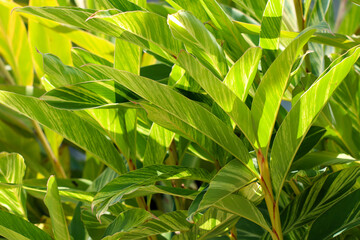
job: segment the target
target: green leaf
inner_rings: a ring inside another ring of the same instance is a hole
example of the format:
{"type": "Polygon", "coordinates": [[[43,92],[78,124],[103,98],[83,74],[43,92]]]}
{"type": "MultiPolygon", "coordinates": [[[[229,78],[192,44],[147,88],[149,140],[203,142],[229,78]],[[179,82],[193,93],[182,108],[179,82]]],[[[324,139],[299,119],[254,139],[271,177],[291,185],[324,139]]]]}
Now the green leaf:
{"type": "Polygon", "coordinates": [[[228,15],[224,11],[216,0],[199,0],[208,15],[210,19],[212,24],[215,26],[216,30],[220,32],[223,37],[225,41],[225,48],[228,55],[235,61],[239,59],[249,46],[249,44],[242,35],[236,28],[228,15]]]}
{"type": "Polygon", "coordinates": [[[280,32],[281,30],[284,0],[271,0],[267,2],[262,18],[260,36],[260,45],[263,49],[272,50],[278,50],[279,46],[280,32]]]}
{"type": "Polygon", "coordinates": [[[230,162],[223,167],[215,176],[211,181],[209,186],[199,205],[198,210],[202,210],[203,209],[211,206],[215,204],[228,196],[233,193],[244,187],[253,181],[256,180],[251,172],[239,161],[235,159],[230,162]]]}
{"type": "Polygon", "coordinates": [[[360,175],[360,168],[356,167],[351,167],[338,172],[333,173],[325,177],[320,178],[314,185],[308,188],[293,200],[284,210],[281,215],[283,230],[284,234],[310,223],[342,198],[348,193],[350,192],[357,179],[360,175]]]}
{"type": "Polygon", "coordinates": [[[210,208],[197,220],[196,224],[193,225],[189,231],[176,235],[171,239],[176,240],[190,240],[195,239],[199,240],[210,239],[224,234],[224,233],[229,231],[229,226],[233,225],[239,218],[238,216],[215,208],[210,208]]]}
{"type": "Polygon", "coordinates": [[[270,228],[267,223],[263,215],[260,211],[255,205],[255,204],[241,196],[234,194],[232,194],[223,199],[217,203],[216,203],[215,207],[247,219],[255,223],[263,228],[269,232],[271,232],[270,228]]]}
{"type": "Polygon", "coordinates": [[[91,65],[86,68],[100,72],[108,77],[108,78],[113,79],[125,87],[171,114],[172,115],[185,122],[204,134],[220,145],[244,163],[252,165],[249,158],[247,149],[245,149],[240,139],[233,133],[232,129],[204,108],[173,90],[167,86],[139,76],[126,72],[117,70],[102,66],[91,65]]]}
{"type": "MultiPolygon", "coordinates": [[[[43,68],[43,61],[42,56],[38,52],[46,53],[50,53],[55,55],[59,57],[64,63],[70,65],[71,63],[71,41],[64,36],[52,30],[41,24],[35,20],[29,19],[28,23],[29,39],[30,44],[31,48],[31,52],[34,60],[34,67],[36,71],[37,75],[39,79],[44,75],[43,68]]],[[[45,5],[50,6],[54,6],[58,5],[57,1],[51,0],[31,0],[30,3],[31,6],[43,6],[45,5]]]]}
{"type": "Polygon", "coordinates": [[[262,62],[263,72],[265,72],[274,60],[276,56],[277,52],[279,48],[280,36],[282,21],[282,15],[284,3],[284,0],[268,0],[263,15],[261,24],[260,39],[260,45],[264,50],[264,56],[262,62]]]}
{"type": "Polygon", "coordinates": [[[360,0],[352,0],[353,3],[360,5],[360,0]]]}
{"type": "Polygon", "coordinates": [[[121,70],[124,70],[139,75],[140,73],[140,65],[141,61],[142,51],[140,47],[133,44],[120,39],[116,39],[114,68],[121,70]]]}
{"type": "Polygon", "coordinates": [[[83,209],[81,213],[81,219],[84,224],[87,231],[92,239],[97,240],[101,240],[105,232],[107,227],[114,221],[115,217],[111,215],[103,215],[100,220],[101,222],[93,215],[91,210],[83,209]]]}
{"type": "Polygon", "coordinates": [[[142,186],[153,185],[155,182],[163,180],[186,179],[194,179],[202,181],[210,181],[212,176],[210,173],[203,169],[188,168],[179,166],[155,165],[151,165],[153,166],[146,167],[129,172],[120,176],[109,183],[105,187],[101,189],[95,197],[92,205],[93,207],[99,205],[97,208],[97,217],[98,217],[105,213],[109,207],[117,202],[121,201],[124,195],[131,193],[135,191],[142,186]]]}
{"type": "Polygon", "coordinates": [[[103,21],[107,22],[116,27],[116,29],[121,29],[122,31],[126,31],[147,41],[149,45],[144,47],[150,50],[171,61],[173,61],[175,56],[179,53],[182,46],[181,42],[174,39],[169,28],[167,24],[166,19],[154,13],[137,11],[133,12],[125,12],[123,13],[112,10],[106,10],[102,11],[99,11],[90,17],[89,20],[94,19],[99,19],[99,18],[103,21]],[[151,22],[151,25],[144,25],[143,22],[151,22]],[[151,32],[149,29],[150,26],[151,32]]]}
{"type": "Polygon", "coordinates": [[[329,166],[335,164],[339,164],[348,163],[357,160],[346,154],[341,154],[323,151],[319,151],[321,152],[316,152],[310,153],[295,161],[294,162],[291,166],[291,170],[308,170],[317,167],[329,166]]]}
{"type": "MultiPolygon", "coordinates": [[[[252,124],[250,112],[248,108],[244,102],[240,100],[237,96],[227,85],[222,82],[198,61],[194,57],[187,53],[183,52],[179,54],[178,60],[179,64],[184,68],[215,101],[231,118],[245,135],[253,145],[255,139],[252,128],[252,124]]],[[[242,145],[240,150],[247,153],[247,151],[242,145]]]]}
{"type": "Polygon", "coordinates": [[[238,98],[245,102],[257,71],[259,62],[261,58],[262,50],[261,48],[249,48],[235,64],[231,68],[228,73],[223,82],[229,88],[236,94],[238,98]]]}
{"type": "Polygon", "coordinates": [[[152,214],[149,212],[145,210],[136,208],[137,209],[131,209],[121,213],[108,227],[105,232],[104,237],[104,238],[109,239],[118,239],[117,237],[117,233],[123,234],[120,232],[128,232],[137,227],[141,225],[146,221],[150,220],[152,218],[152,214]]]}
{"type": "Polygon", "coordinates": [[[33,224],[17,216],[0,210],[0,235],[10,240],[26,240],[30,239],[49,240],[53,239],[49,235],[37,227],[33,224]]]}
{"type": "Polygon", "coordinates": [[[104,238],[104,240],[111,240],[120,239],[125,240],[142,239],[149,236],[156,235],[163,233],[179,231],[185,232],[188,231],[191,225],[186,219],[186,211],[174,211],[160,215],[158,218],[154,218],[142,225],[135,228],[131,229],[127,232],[120,232],[114,235],[104,238]]]}
{"type": "Polygon", "coordinates": [[[210,160],[215,161],[221,159],[221,154],[219,150],[218,150],[220,146],[218,145],[208,137],[187,123],[165,111],[155,106],[148,104],[142,103],[141,106],[145,109],[148,114],[148,118],[152,121],[155,122],[161,126],[174,132],[186,138],[199,145],[206,153],[209,156],[210,160]]]}
{"type": "Polygon", "coordinates": [[[126,172],[125,166],[120,155],[110,141],[95,127],[93,127],[93,123],[89,123],[71,112],[63,110],[59,110],[48,106],[45,102],[32,97],[28,97],[4,91],[0,91],[0,102],[14,110],[28,117],[37,121],[85,149],[92,153],[99,158],[106,164],[119,173],[126,172]],[[90,141],[90,139],[96,139],[96,141],[90,141]],[[58,119],[64,119],[61,121],[58,119]]]}
{"type": "Polygon", "coordinates": [[[144,166],[155,165],[159,165],[163,164],[164,159],[168,149],[173,139],[175,134],[172,132],[160,126],[155,123],[153,123],[152,127],[151,127],[149,136],[147,142],[144,156],[144,160],[143,162],[144,166]]]}
{"type": "Polygon", "coordinates": [[[25,25],[22,20],[20,15],[17,13],[10,13],[14,7],[18,7],[18,5],[12,2],[8,1],[0,1],[0,54],[11,67],[14,75],[15,81],[18,85],[32,85],[33,81],[33,68],[32,57],[27,37],[27,33],[25,25]]]}
{"type": "Polygon", "coordinates": [[[58,188],[55,177],[51,176],[48,181],[47,188],[47,193],[44,199],[45,204],[48,208],[51,220],[53,233],[54,233],[54,238],[57,240],[63,240],[67,239],[70,240],[70,235],[68,230],[67,223],[65,218],[64,211],[61,204],[58,188]]]}
{"type": "Polygon", "coordinates": [[[360,190],[358,189],[348,195],[333,206],[317,218],[310,228],[309,234],[307,238],[308,240],[323,239],[330,239],[340,234],[344,231],[360,224],[360,201],[359,203],[360,195],[360,190]]]}
{"type": "Polygon", "coordinates": [[[252,103],[251,113],[254,123],[254,128],[258,141],[258,148],[262,149],[264,155],[267,155],[267,150],[273,130],[274,125],[281,101],[286,88],[291,71],[293,65],[302,48],[307,42],[315,30],[305,30],[301,35],[291,42],[291,43],[275,60],[271,65],[265,74],[257,90],[252,103]],[[279,69],[280,64],[282,67],[279,69]]]}
{"type": "MultiPolygon", "coordinates": [[[[314,33],[312,37],[310,38],[310,42],[314,42],[327,45],[336,47],[347,50],[359,44],[360,44],[360,41],[356,38],[349,36],[341,34],[335,33],[314,33]]],[[[239,32],[248,34],[253,35],[259,35],[260,31],[260,26],[253,24],[236,21],[233,22],[239,32]]],[[[285,31],[280,31],[280,38],[284,38],[293,39],[297,37],[300,33],[285,31]]]]}
{"type": "Polygon", "coordinates": [[[293,107],[284,120],[278,131],[273,144],[272,157],[270,165],[272,180],[276,199],[278,199],[287,174],[291,166],[292,161],[306,133],[309,129],[314,119],[324,106],[333,93],[349,72],[355,62],[356,62],[360,55],[360,48],[355,48],[343,56],[348,56],[341,61],[342,57],[335,61],[329,68],[306,92],[293,107]],[[287,151],[283,151],[283,149],[287,149],[287,151]]]}
{"type": "MultiPolygon", "coordinates": [[[[0,153],[0,184],[9,183],[21,185],[25,174],[25,168],[26,168],[24,160],[22,156],[18,154],[12,153],[4,153],[0,153]]],[[[0,204],[4,207],[9,211],[21,217],[27,217],[26,206],[26,197],[21,187],[17,187],[10,189],[4,188],[0,188],[0,204]]]]}
{"type": "Polygon", "coordinates": [[[71,49],[72,56],[72,60],[75,67],[79,68],[84,65],[90,63],[102,65],[105,65],[111,67],[113,66],[113,63],[101,57],[83,49],[78,47],[75,47],[71,49]]]}
{"type": "Polygon", "coordinates": [[[184,42],[188,51],[195,55],[205,66],[218,76],[222,78],[226,75],[227,71],[227,64],[225,55],[221,47],[217,42],[215,37],[205,27],[202,22],[195,17],[189,12],[184,11],[180,11],[175,14],[169,15],[168,18],[168,23],[174,37],[184,42]]]}

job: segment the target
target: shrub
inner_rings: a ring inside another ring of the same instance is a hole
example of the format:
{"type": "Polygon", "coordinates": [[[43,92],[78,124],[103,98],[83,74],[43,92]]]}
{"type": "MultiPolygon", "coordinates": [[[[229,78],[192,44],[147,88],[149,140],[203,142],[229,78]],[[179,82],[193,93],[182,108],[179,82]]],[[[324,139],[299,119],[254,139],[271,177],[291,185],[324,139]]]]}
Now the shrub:
{"type": "Polygon", "coordinates": [[[0,150],[4,151],[0,156],[0,235],[12,239],[209,239],[317,239],[344,238],[358,235],[360,220],[359,193],[360,121],[359,55],[360,49],[357,1],[295,1],[265,0],[256,1],[174,0],[152,3],[143,0],[87,1],[79,8],[65,2],[33,0],[24,8],[12,2],[0,1],[2,35],[0,48],[3,85],[0,91],[0,150]]]}

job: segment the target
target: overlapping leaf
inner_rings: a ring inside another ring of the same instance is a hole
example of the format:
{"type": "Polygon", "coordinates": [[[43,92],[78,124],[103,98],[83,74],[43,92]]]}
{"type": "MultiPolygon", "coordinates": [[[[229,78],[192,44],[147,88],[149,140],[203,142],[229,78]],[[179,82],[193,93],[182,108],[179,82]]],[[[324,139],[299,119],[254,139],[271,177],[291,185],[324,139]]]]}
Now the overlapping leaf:
{"type": "Polygon", "coordinates": [[[315,30],[307,30],[292,42],[275,60],[269,68],[262,79],[252,103],[251,114],[254,121],[254,128],[258,143],[258,148],[262,149],[265,156],[273,129],[277,114],[278,113],[282,97],[286,88],[292,66],[303,47],[307,42],[315,30]],[[279,70],[279,65],[283,66],[279,70]]]}
{"type": "Polygon", "coordinates": [[[336,88],[343,80],[359,57],[360,55],[360,48],[354,48],[349,53],[348,57],[344,58],[341,57],[330,66],[328,70],[324,73],[320,77],[292,108],[279,129],[274,141],[272,153],[271,170],[272,179],[276,195],[279,196],[281,190],[287,174],[290,168],[293,159],[300,144],[305,136],[305,134],[309,129],[314,119],[329,99],[336,88]],[[283,151],[284,147],[288,151],[283,151]]]}
{"type": "Polygon", "coordinates": [[[125,171],[124,163],[121,159],[120,155],[110,141],[96,128],[88,122],[66,110],[58,110],[47,105],[44,101],[34,98],[3,91],[0,91],[0,102],[14,110],[24,115],[37,121],[87,150],[99,158],[116,171],[120,173],[125,171]],[[96,139],[96,141],[91,141],[90,139],[96,139]]]}
{"type": "Polygon", "coordinates": [[[281,216],[284,234],[304,225],[310,223],[323,213],[348,193],[351,189],[360,175],[360,168],[356,167],[351,167],[338,172],[336,172],[320,179],[312,186],[304,191],[287,206],[282,213],[281,216]]]}
{"type": "Polygon", "coordinates": [[[178,166],[156,165],[151,166],[142,168],[122,175],[112,181],[103,188],[98,193],[95,197],[93,202],[93,206],[97,206],[97,215],[98,217],[105,213],[110,206],[120,201],[126,193],[127,194],[132,193],[142,186],[153,185],[155,182],[163,180],[184,179],[191,179],[205,181],[210,181],[212,175],[204,169],[199,169],[189,168],[178,166]]]}
{"type": "Polygon", "coordinates": [[[5,237],[8,239],[12,239],[25,240],[32,239],[47,240],[51,240],[52,238],[46,233],[31,223],[27,221],[22,218],[4,211],[0,210],[0,235],[5,237]]]}

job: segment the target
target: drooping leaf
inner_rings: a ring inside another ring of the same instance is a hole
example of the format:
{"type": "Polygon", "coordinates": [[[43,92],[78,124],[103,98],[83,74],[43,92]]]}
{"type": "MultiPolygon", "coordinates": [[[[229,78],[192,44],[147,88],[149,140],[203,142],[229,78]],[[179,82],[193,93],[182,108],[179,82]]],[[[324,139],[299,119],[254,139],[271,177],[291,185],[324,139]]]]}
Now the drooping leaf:
{"type": "Polygon", "coordinates": [[[164,180],[183,179],[194,179],[204,181],[210,181],[212,176],[210,173],[203,169],[188,168],[179,166],[155,165],[135,170],[122,175],[115,179],[109,183],[103,188],[98,193],[95,197],[92,205],[97,206],[97,217],[101,216],[109,207],[117,202],[121,201],[122,197],[126,194],[136,191],[139,187],[144,186],[151,185],[158,181],[164,180]]]}
{"type": "Polygon", "coordinates": [[[259,209],[255,206],[255,204],[241,196],[234,194],[232,194],[221,200],[216,203],[215,207],[247,219],[255,223],[263,228],[269,232],[271,232],[270,228],[263,215],[259,209]]]}
{"type": "Polygon", "coordinates": [[[247,185],[251,182],[255,180],[254,175],[237,160],[235,159],[230,162],[221,169],[215,176],[211,181],[209,186],[199,205],[199,210],[209,207],[213,205],[235,192],[247,185]]]}
{"type": "Polygon", "coordinates": [[[275,196],[279,196],[287,174],[291,166],[292,161],[298,148],[310,127],[314,119],[326,103],[332,94],[348,73],[360,55],[360,48],[354,48],[348,53],[349,55],[341,61],[341,57],[330,66],[327,72],[322,75],[299,100],[293,107],[282,123],[278,131],[273,144],[272,156],[272,160],[270,164],[271,174],[275,192],[275,196]],[[284,147],[288,151],[283,151],[284,147]]]}
{"type": "Polygon", "coordinates": [[[355,161],[355,159],[348,155],[322,151],[318,152],[315,152],[307,154],[293,163],[291,166],[291,170],[306,170],[317,167],[328,166],[335,164],[349,163],[350,162],[355,161]]]}
{"type": "Polygon", "coordinates": [[[22,218],[4,211],[0,210],[0,235],[10,240],[26,240],[30,239],[49,240],[53,239],[49,235],[37,227],[33,224],[27,221],[22,218]]]}
{"type": "Polygon", "coordinates": [[[253,162],[249,163],[248,152],[244,147],[240,139],[233,133],[232,129],[227,126],[220,120],[204,108],[171,89],[167,86],[142,77],[137,76],[127,72],[117,70],[102,66],[91,65],[86,68],[98,71],[119,83],[162,109],[182,120],[203,133],[246,164],[250,164],[250,169],[253,162]],[[200,118],[197,116],[203,116],[200,118]]]}
{"type": "Polygon", "coordinates": [[[98,11],[96,14],[92,15],[90,19],[101,19],[101,20],[109,23],[122,31],[126,31],[131,33],[147,41],[150,45],[145,47],[165,58],[173,62],[174,57],[179,53],[182,46],[181,42],[174,39],[168,26],[166,22],[166,18],[164,18],[156,14],[149,12],[136,11],[134,12],[126,12],[122,13],[111,10],[107,11],[98,11]],[[153,24],[146,26],[142,24],[144,22],[150,22],[153,24]],[[150,32],[148,28],[149,27],[153,28],[150,32]]]}
{"type": "Polygon", "coordinates": [[[113,63],[105,59],[90,52],[78,47],[75,47],[71,49],[72,61],[75,67],[79,68],[84,65],[87,64],[91,63],[95,64],[104,65],[111,67],[113,66],[113,63]]]}
{"type": "MultiPolygon", "coordinates": [[[[9,183],[19,185],[21,185],[25,174],[25,168],[26,168],[24,160],[22,156],[18,154],[12,153],[8,153],[2,152],[0,155],[0,184],[9,183]]],[[[21,217],[27,217],[26,204],[26,197],[21,187],[11,188],[0,188],[0,204],[4,207],[10,212],[15,214],[21,217]]]]}
{"type": "Polygon", "coordinates": [[[125,172],[125,167],[120,155],[110,141],[96,128],[90,123],[77,116],[68,111],[55,109],[47,105],[44,101],[34,98],[3,91],[0,91],[0,102],[5,105],[18,112],[37,121],[68,139],[92,153],[99,158],[116,171],[120,173],[125,172]],[[90,137],[97,140],[95,141],[89,141],[90,137]]]}
{"type": "Polygon", "coordinates": [[[146,221],[150,220],[152,218],[152,214],[146,210],[142,209],[134,208],[136,209],[130,209],[126,211],[121,213],[108,227],[105,232],[104,237],[108,239],[115,239],[118,232],[119,233],[124,232],[128,232],[137,227],[141,225],[146,221]]]}
{"type": "Polygon", "coordinates": [[[66,219],[64,213],[64,211],[62,207],[58,190],[58,188],[55,177],[51,176],[48,181],[47,188],[47,193],[44,199],[44,201],[49,211],[51,220],[52,220],[52,230],[54,234],[55,239],[58,240],[70,240],[70,236],[67,225],[66,219]]]}
{"type": "Polygon", "coordinates": [[[144,224],[124,232],[119,232],[111,236],[104,238],[104,240],[109,240],[122,239],[127,240],[138,239],[142,239],[149,236],[178,231],[184,231],[184,232],[188,231],[191,225],[186,219],[186,211],[174,211],[160,215],[158,218],[154,218],[144,224]]]}
{"type": "MultiPolygon", "coordinates": [[[[314,33],[312,37],[311,37],[309,41],[336,47],[347,50],[359,44],[360,44],[360,40],[356,38],[349,36],[336,33],[323,33],[314,33]]],[[[239,32],[248,34],[253,35],[259,35],[260,31],[260,26],[254,24],[241,22],[237,21],[233,21],[235,26],[239,32]]],[[[293,39],[297,37],[300,33],[285,31],[280,31],[280,38],[284,38],[293,39]]]]}

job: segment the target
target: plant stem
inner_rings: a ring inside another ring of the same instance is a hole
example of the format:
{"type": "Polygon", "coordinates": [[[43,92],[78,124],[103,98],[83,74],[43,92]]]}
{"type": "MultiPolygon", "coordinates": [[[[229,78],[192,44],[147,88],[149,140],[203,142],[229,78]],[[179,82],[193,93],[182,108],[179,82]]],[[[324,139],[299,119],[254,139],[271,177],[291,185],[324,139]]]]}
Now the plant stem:
{"type": "Polygon", "coordinates": [[[294,179],[291,179],[289,183],[294,192],[296,196],[300,195],[301,193],[297,185],[296,184],[294,179]]]}
{"type": "Polygon", "coordinates": [[[5,66],[5,65],[2,59],[0,57],[0,71],[3,73],[5,81],[9,84],[11,85],[15,85],[16,84],[13,78],[6,69],[5,66]]]}
{"type": "Polygon", "coordinates": [[[237,233],[236,226],[233,226],[230,231],[230,239],[233,240],[237,240],[237,233]]]}
{"type": "Polygon", "coordinates": [[[56,174],[62,178],[67,178],[66,174],[63,168],[53,152],[50,145],[47,140],[45,135],[40,126],[36,121],[32,120],[33,126],[34,124],[35,131],[39,139],[45,150],[45,151],[50,159],[56,174]]]}
{"type": "Polygon", "coordinates": [[[260,183],[265,193],[265,200],[272,226],[272,230],[271,235],[273,240],[283,240],[282,228],[281,227],[280,215],[278,205],[275,200],[272,188],[272,184],[271,181],[269,168],[267,158],[266,160],[264,156],[261,151],[262,150],[258,150],[257,153],[257,158],[260,170],[260,183]]]}
{"type": "MultiPolygon", "coordinates": [[[[169,156],[166,162],[170,165],[178,165],[178,157],[175,140],[173,140],[170,145],[169,150],[169,156]]],[[[183,203],[181,198],[177,196],[174,197],[175,205],[177,210],[182,210],[183,208],[183,203]]],[[[178,180],[172,180],[172,186],[176,188],[177,188],[181,186],[181,182],[178,180]]]]}

